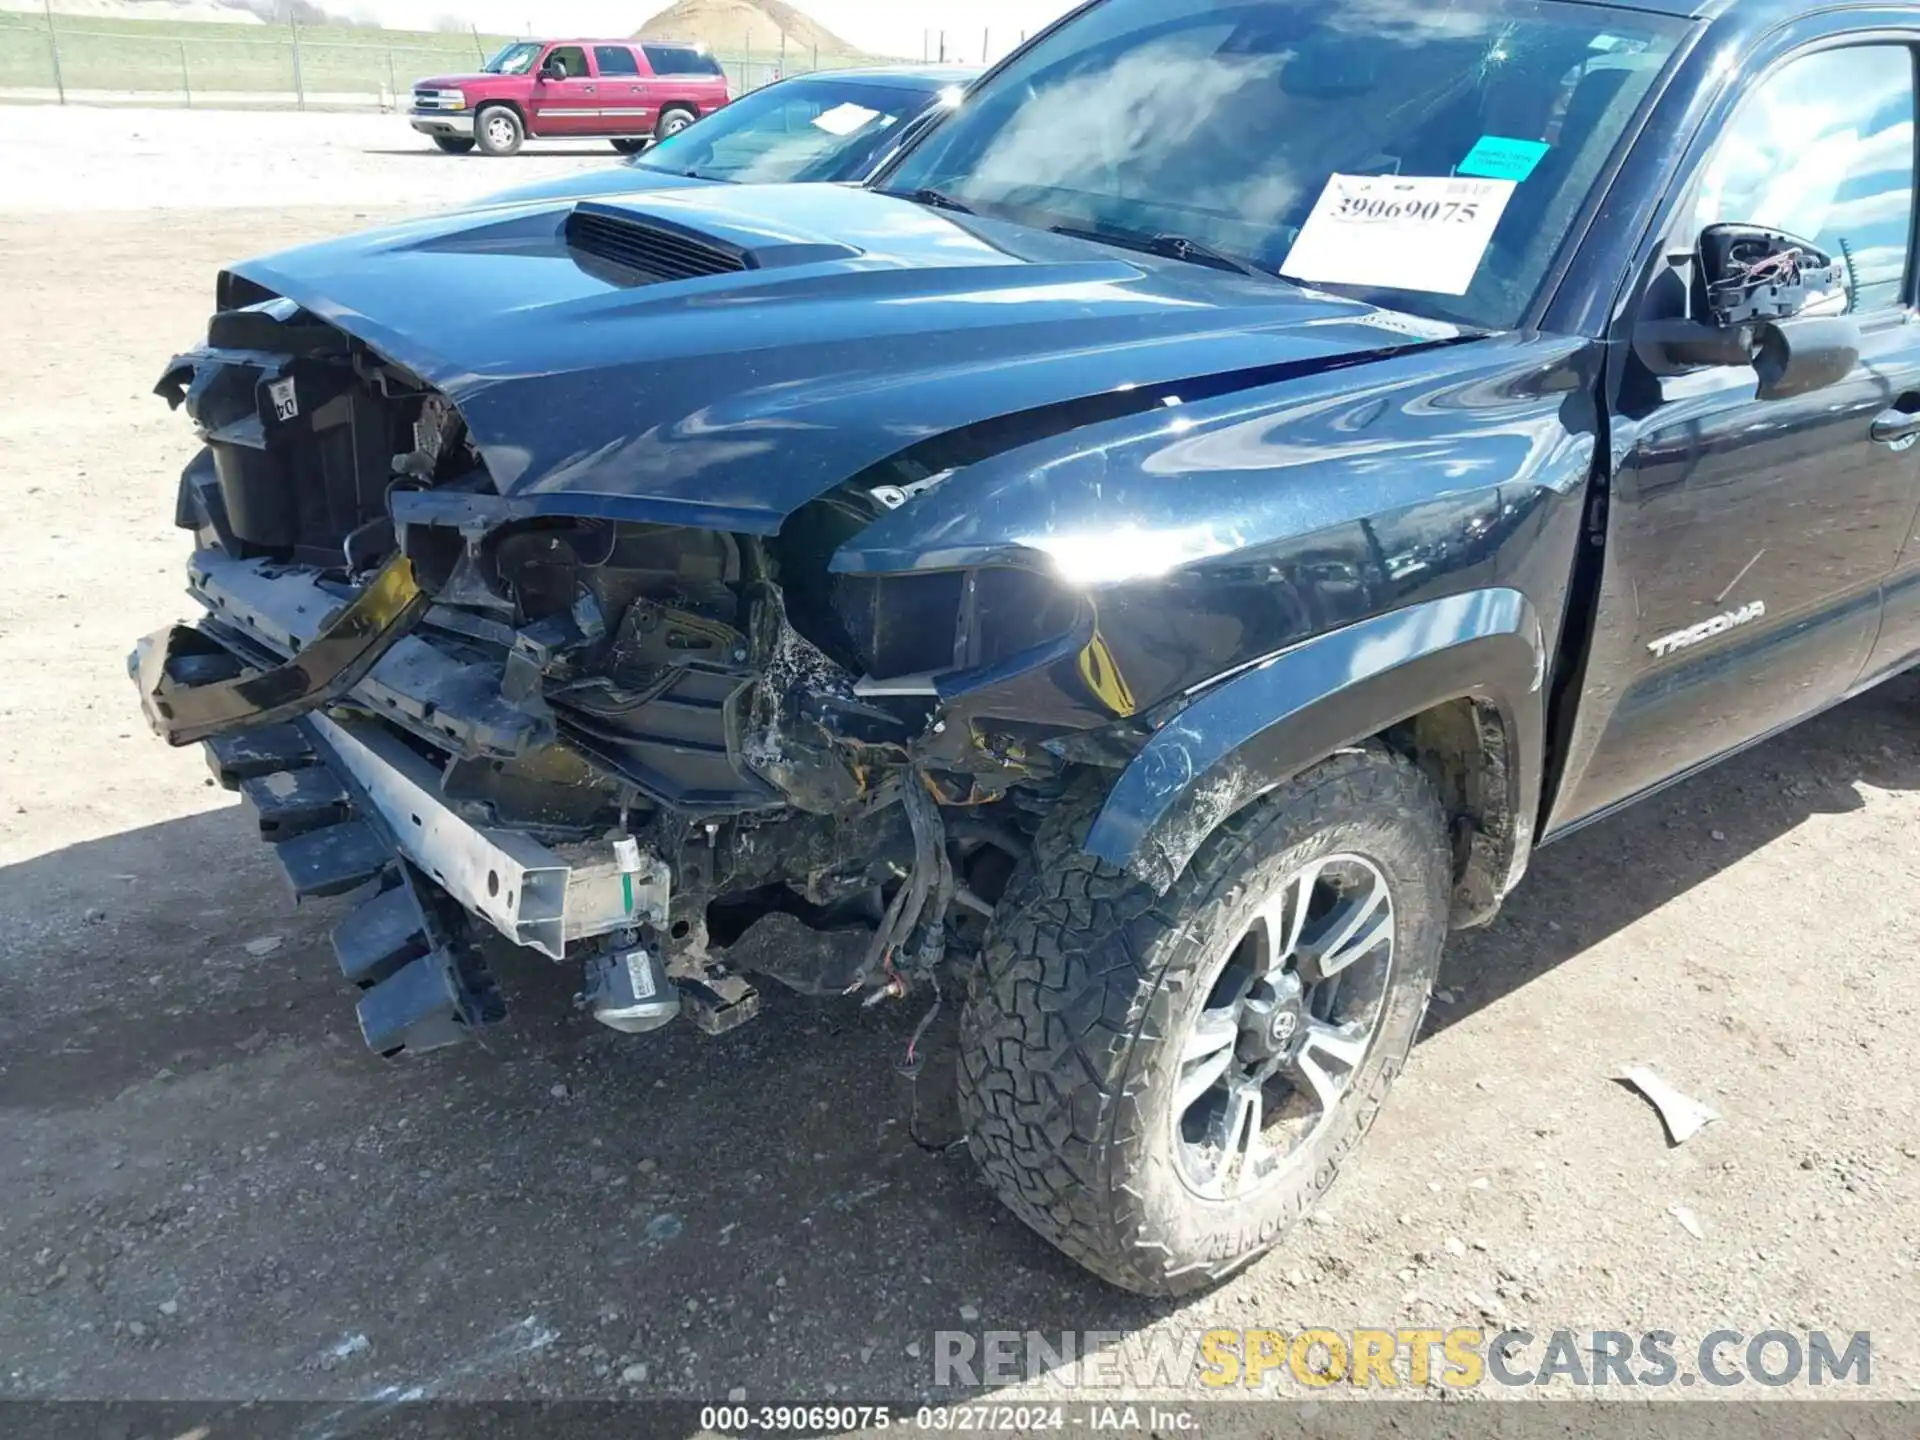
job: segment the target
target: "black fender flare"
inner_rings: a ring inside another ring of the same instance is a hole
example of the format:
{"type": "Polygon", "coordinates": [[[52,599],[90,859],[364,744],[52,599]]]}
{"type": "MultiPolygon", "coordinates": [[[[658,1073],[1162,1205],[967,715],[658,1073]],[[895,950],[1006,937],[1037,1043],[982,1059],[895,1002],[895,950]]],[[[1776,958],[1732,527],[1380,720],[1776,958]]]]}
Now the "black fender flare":
{"type": "Polygon", "coordinates": [[[1469,698],[1495,708],[1505,733],[1513,834],[1502,894],[1524,870],[1538,807],[1544,756],[1546,645],[1535,607],[1516,589],[1497,587],[1469,591],[1398,609],[1313,638],[1216,682],[1158,731],[1116,780],[1085,841],[1085,850],[1163,892],[1178,877],[1208,834],[1243,807],[1325,757],[1438,705],[1469,698]]]}

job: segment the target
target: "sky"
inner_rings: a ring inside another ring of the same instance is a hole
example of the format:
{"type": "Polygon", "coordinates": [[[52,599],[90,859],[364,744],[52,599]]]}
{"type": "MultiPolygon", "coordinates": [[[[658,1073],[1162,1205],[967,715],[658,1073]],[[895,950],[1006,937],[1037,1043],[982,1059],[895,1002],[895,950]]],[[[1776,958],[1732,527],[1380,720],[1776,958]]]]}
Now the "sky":
{"type": "MultiPolygon", "coordinates": [[[[977,60],[984,32],[991,32],[994,58],[1016,43],[1022,30],[1034,30],[1071,8],[1078,0],[796,0],[797,6],[834,31],[866,49],[883,53],[918,57],[926,30],[948,29],[951,52],[977,60]]],[[[668,5],[668,0],[319,0],[327,8],[397,28],[428,28],[453,13],[489,32],[627,34],[668,5]]]]}

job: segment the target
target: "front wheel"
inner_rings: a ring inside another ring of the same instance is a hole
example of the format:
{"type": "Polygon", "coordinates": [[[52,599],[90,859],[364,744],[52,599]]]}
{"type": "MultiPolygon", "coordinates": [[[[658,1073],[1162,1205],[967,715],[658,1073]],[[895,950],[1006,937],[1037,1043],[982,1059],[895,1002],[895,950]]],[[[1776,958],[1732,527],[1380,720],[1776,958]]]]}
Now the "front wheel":
{"type": "Polygon", "coordinates": [[[1046,828],[1003,900],[962,1020],[961,1104],[971,1147],[1000,1198],[1043,1237],[1101,1277],[1140,1294],[1173,1295],[1216,1282],[1265,1251],[1317,1202],[1373,1121],[1419,1030],[1446,933],[1449,862],[1444,819],[1432,784],[1404,757],[1372,747],[1336,755],[1224,822],[1163,897],[1080,849],[1097,805],[1068,809],[1046,828]]]}
{"type": "Polygon", "coordinates": [[[617,138],[610,141],[613,148],[619,153],[625,155],[635,155],[645,151],[649,142],[644,138],[617,138]]]}
{"type": "Polygon", "coordinates": [[[489,156],[500,157],[511,156],[519,151],[524,141],[525,131],[519,115],[506,105],[494,105],[482,109],[476,117],[475,138],[481,152],[489,156]]]}
{"type": "Polygon", "coordinates": [[[473,140],[469,135],[435,135],[432,142],[450,155],[465,155],[473,152],[473,140]]]}

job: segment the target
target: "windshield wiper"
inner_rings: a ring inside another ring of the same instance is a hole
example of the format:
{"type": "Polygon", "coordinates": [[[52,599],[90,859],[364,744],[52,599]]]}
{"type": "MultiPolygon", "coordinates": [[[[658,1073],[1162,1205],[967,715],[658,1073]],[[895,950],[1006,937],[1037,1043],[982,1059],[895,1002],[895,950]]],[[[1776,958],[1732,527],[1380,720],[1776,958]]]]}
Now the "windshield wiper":
{"type": "Polygon", "coordinates": [[[1062,225],[1048,227],[1052,233],[1088,240],[1256,277],[1271,279],[1279,278],[1241,258],[1222,251],[1202,241],[1171,233],[1147,235],[1062,225]]]}
{"type": "Polygon", "coordinates": [[[925,187],[902,193],[898,196],[920,204],[966,214],[974,214],[972,207],[936,188],[925,187]]]}

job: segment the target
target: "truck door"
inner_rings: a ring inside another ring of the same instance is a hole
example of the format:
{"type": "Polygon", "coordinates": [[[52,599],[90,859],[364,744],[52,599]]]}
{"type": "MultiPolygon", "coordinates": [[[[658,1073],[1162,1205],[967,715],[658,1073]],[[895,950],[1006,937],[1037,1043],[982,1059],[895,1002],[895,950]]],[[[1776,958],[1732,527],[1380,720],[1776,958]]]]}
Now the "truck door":
{"type": "Polygon", "coordinates": [[[1612,405],[1615,472],[1607,507],[1604,568],[1586,670],[1546,831],[1583,819],[1802,717],[1846,693],[1862,674],[1881,622],[1882,590],[1914,517],[1920,462],[1910,418],[1920,414],[1920,326],[1913,315],[1914,53],[1883,30],[1875,42],[1859,35],[1787,38],[1737,72],[1748,77],[1702,134],[1666,224],[1663,259],[1631,302],[1625,323],[1687,315],[1698,306],[1689,258],[1703,226],[1743,221],[1794,234],[1845,262],[1847,301],[1863,337],[1857,366],[1841,381],[1792,398],[1760,400],[1752,367],[1718,366],[1662,377],[1628,354],[1612,405]]]}
{"type": "Polygon", "coordinates": [[[610,136],[641,137],[652,135],[654,126],[654,110],[635,47],[624,45],[598,45],[593,48],[601,101],[599,133],[610,136]]]}
{"type": "Polygon", "coordinates": [[[585,48],[575,44],[557,44],[550,47],[535,69],[530,98],[531,134],[544,138],[597,134],[601,123],[597,79],[591,71],[585,48]],[[564,78],[555,78],[556,68],[564,68],[564,78]]]}

